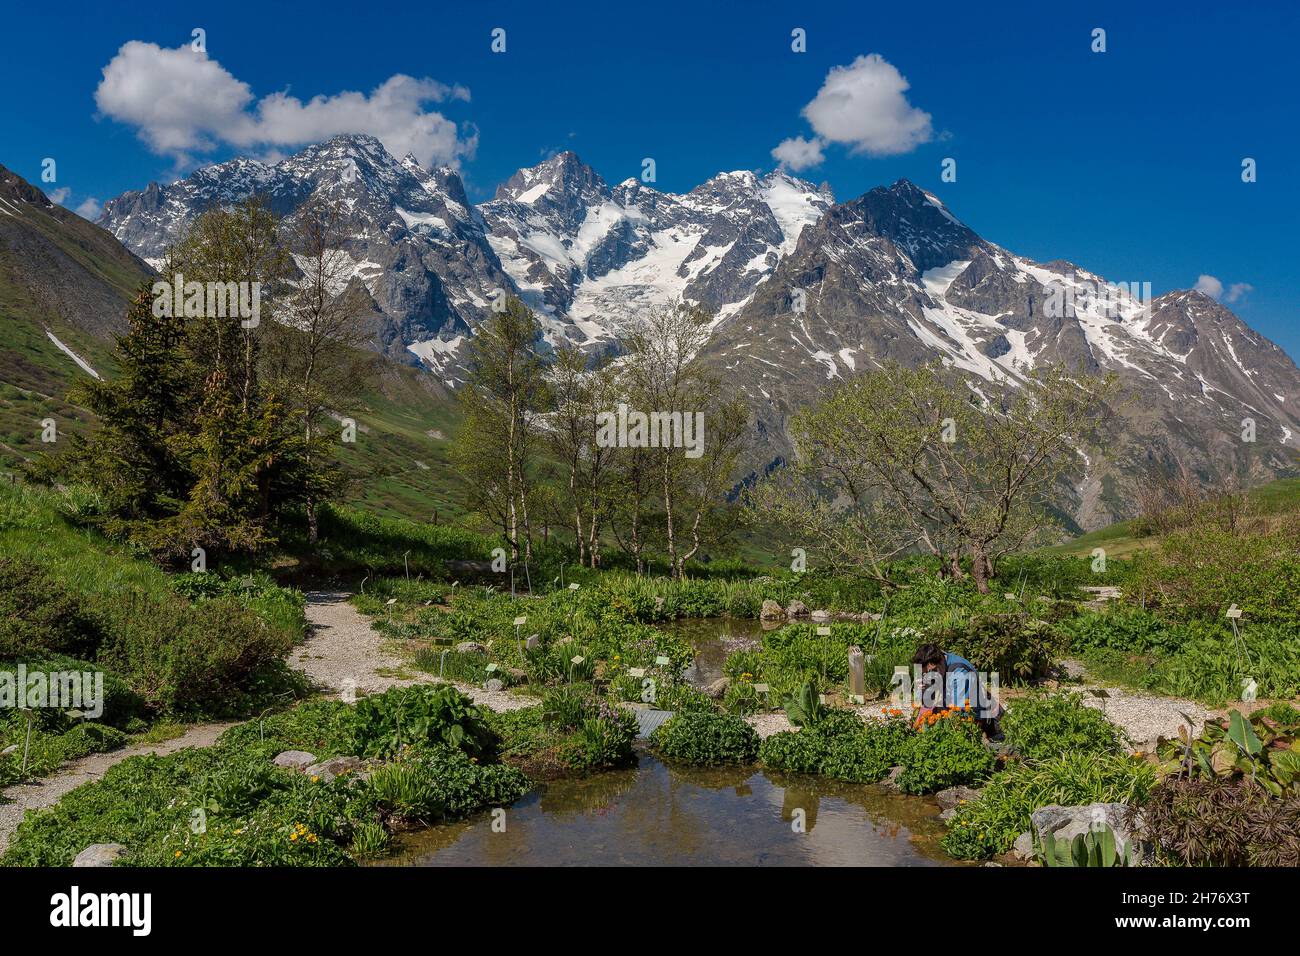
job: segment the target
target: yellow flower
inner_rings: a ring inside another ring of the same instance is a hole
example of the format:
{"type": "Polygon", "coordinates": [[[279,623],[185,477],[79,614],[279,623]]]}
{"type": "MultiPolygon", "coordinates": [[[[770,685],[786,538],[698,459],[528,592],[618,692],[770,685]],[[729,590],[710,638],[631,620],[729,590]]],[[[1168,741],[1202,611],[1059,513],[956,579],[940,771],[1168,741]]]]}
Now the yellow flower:
{"type": "Polygon", "coordinates": [[[177,850],[175,853],[175,858],[180,858],[182,855],[182,851],[177,850]]]}
{"type": "Polygon", "coordinates": [[[290,841],[296,841],[299,835],[296,831],[290,834],[290,841]]]}
{"type": "Polygon", "coordinates": [[[311,778],[311,782],[315,783],[319,782],[320,778],[319,775],[313,775],[311,778]]]}

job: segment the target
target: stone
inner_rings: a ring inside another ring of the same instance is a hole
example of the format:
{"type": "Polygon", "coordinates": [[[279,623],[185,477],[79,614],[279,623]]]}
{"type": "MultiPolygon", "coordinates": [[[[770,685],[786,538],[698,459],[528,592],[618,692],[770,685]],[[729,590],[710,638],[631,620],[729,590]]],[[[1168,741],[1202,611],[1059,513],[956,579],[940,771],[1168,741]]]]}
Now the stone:
{"type": "Polygon", "coordinates": [[[720,699],[724,697],[730,684],[730,677],[723,676],[712,682],[703,689],[705,694],[711,698],[716,699],[720,699]]]}
{"type": "Polygon", "coordinates": [[[574,638],[571,636],[564,636],[557,641],[557,646],[563,646],[571,644],[574,642],[574,638]]]}
{"type": "Polygon", "coordinates": [[[477,642],[471,641],[457,643],[455,650],[459,653],[488,654],[488,650],[485,646],[477,642]]]}
{"type": "Polygon", "coordinates": [[[363,762],[359,757],[351,756],[339,756],[307,767],[305,773],[312,777],[319,777],[322,781],[329,782],[345,774],[350,774],[358,770],[363,766],[363,762]]]}
{"type": "Polygon", "coordinates": [[[819,609],[811,612],[811,619],[815,622],[819,622],[823,623],[831,620],[831,615],[829,611],[819,609]]]}
{"type": "Polygon", "coordinates": [[[272,761],[275,766],[299,770],[303,770],[316,762],[316,756],[308,752],[296,750],[290,750],[279,753],[272,761]]]}
{"type": "Polygon", "coordinates": [[[15,743],[10,745],[2,750],[0,750],[0,757],[14,753],[19,749],[19,745],[15,743]]]}
{"type": "Polygon", "coordinates": [[[885,777],[881,782],[882,786],[890,790],[899,791],[897,781],[898,776],[901,775],[904,769],[902,766],[896,766],[891,768],[885,777]]]}
{"type": "Polygon", "coordinates": [[[778,602],[771,599],[767,599],[762,602],[760,613],[760,620],[779,620],[785,618],[785,612],[778,602]]]}
{"type": "Polygon", "coordinates": [[[90,845],[77,854],[71,866],[81,868],[91,868],[110,867],[126,853],[126,846],[116,843],[100,843],[90,845]]]}
{"type": "Polygon", "coordinates": [[[522,683],[527,681],[528,676],[526,671],[520,668],[514,667],[508,667],[503,670],[517,683],[522,683]]]}
{"type": "Polygon", "coordinates": [[[943,810],[953,809],[962,804],[977,800],[980,795],[978,790],[965,786],[958,786],[940,790],[935,795],[935,799],[943,810]]]}
{"type": "Polygon", "coordinates": [[[958,809],[957,806],[943,810],[939,815],[939,819],[947,824],[956,814],[958,809]]]}
{"type": "Polygon", "coordinates": [[[1012,851],[1014,856],[1018,859],[1024,860],[1031,859],[1034,855],[1034,841],[1032,832],[1025,831],[1018,836],[1014,842],[1012,851]]]}
{"type": "Polygon", "coordinates": [[[883,613],[863,612],[861,618],[862,623],[878,622],[883,618],[883,613]]]}
{"type": "Polygon", "coordinates": [[[996,862],[990,861],[985,862],[981,866],[988,867],[997,867],[999,868],[1003,866],[1003,864],[996,862]]]}
{"type": "Polygon", "coordinates": [[[500,679],[492,678],[486,681],[483,688],[488,691],[500,691],[504,689],[504,684],[500,679]]]}
{"type": "Polygon", "coordinates": [[[1130,829],[1127,821],[1128,809],[1124,803],[1094,803],[1086,805],[1074,806],[1048,805],[1031,813],[1031,823],[1037,842],[1041,843],[1045,834],[1050,834],[1058,841],[1071,841],[1076,835],[1085,834],[1090,830],[1105,825],[1114,833],[1117,851],[1123,853],[1130,842],[1137,841],[1136,849],[1141,850],[1141,844],[1136,832],[1130,829]]]}
{"type": "Polygon", "coordinates": [[[786,615],[791,618],[804,618],[809,616],[809,611],[807,607],[803,602],[796,599],[792,601],[785,611],[786,615]]]}

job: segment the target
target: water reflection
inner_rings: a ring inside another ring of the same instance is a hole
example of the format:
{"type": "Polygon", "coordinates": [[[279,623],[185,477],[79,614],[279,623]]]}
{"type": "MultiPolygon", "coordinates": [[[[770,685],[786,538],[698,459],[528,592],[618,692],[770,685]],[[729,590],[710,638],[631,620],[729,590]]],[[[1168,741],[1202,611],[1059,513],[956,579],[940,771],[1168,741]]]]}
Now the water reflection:
{"type": "Polygon", "coordinates": [[[951,863],[936,845],[944,830],[932,801],[891,794],[878,787],[738,768],[707,770],[670,769],[650,755],[642,755],[639,767],[576,781],[557,781],[508,809],[505,832],[494,832],[490,815],[401,836],[396,854],[378,865],[843,865],[928,866],[951,863]],[[804,833],[793,826],[801,810],[804,833]]]}

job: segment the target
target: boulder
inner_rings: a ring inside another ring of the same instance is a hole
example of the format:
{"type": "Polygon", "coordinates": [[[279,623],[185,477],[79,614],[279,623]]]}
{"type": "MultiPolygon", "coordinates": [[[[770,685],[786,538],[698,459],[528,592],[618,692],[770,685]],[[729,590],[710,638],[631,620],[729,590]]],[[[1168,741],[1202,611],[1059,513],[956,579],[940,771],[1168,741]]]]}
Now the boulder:
{"type": "Polygon", "coordinates": [[[319,777],[322,781],[329,782],[345,774],[351,774],[362,768],[363,762],[359,757],[351,756],[340,756],[308,766],[305,771],[308,776],[319,777]]]}
{"type": "Polygon", "coordinates": [[[786,615],[791,618],[805,618],[809,616],[809,611],[807,607],[803,602],[796,599],[792,601],[785,611],[786,615]]]}
{"type": "Polygon", "coordinates": [[[714,699],[720,699],[724,697],[730,684],[730,678],[725,676],[717,679],[706,686],[703,690],[706,695],[714,699]]]}
{"type": "Polygon", "coordinates": [[[898,777],[905,769],[901,766],[896,766],[891,768],[885,777],[881,780],[881,785],[886,788],[897,792],[899,789],[896,781],[898,777]]]}
{"type": "Polygon", "coordinates": [[[477,642],[471,641],[465,641],[457,644],[455,650],[459,653],[488,654],[488,650],[485,646],[477,642]]]}
{"type": "Polygon", "coordinates": [[[1032,832],[1025,831],[1018,836],[1014,842],[1012,851],[1014,856],[1018,859],[1025,860],[1031,859],[1034,855],[1034,841],[1032,832]]]}
{"type": "Polygon", "coordinates": [[[484,684],[484,689],[488,691],[499,691],[503,690],[504,686],[503,682],[499,679],[495,678],[489,678],[484,684]]]}
{"type": "Polygon", "coordinates": [[[1050,834],[1058,841],[1070,841],[1076,836],[1103,825],[1108,826],[1114,834],[1117,852],[1123,853],[1130,842],[1137,841],[1140,846],[1137,833],[1127,824],[1128,807],[1122,803],[1093,803],[1087,805],[1073,806],[1049,805],[1034,811],[1031,815],[1032,830],[1037,842],[1041,843],[1045,834],[1050,834]]]}
{"type": "Polygon", "coordinates": [[[89,846],[82,850],[74,859],[72,866],[80,868],[101,867],[112,867],[116,861],[126,853],[126,846],[116,843],[97,843],[89,846]]]}
{"type": "Polygon", "coordinates": [[[965,786],[957,786],[938,791],[935,795],[935,799],[943,810],[951,810],[964,803],[971,802],[978,799],[980,794],[978,790],[965,786]]]}
{"type": "Polygon", "coordinates": [[[862,623],[878,622],[883,618],[883,613],[863,612],[861,618],[862,623]]]}
{"type": "Polygon", "coordinates": [[[503,670],[517,683],[522,683],[527,681],[528,676],[526,671],[520,668],[514,667],[508,667],[503,670]]]}
{"type": "Polygon", "coordinates": [[[296,750],[290,750],[279,753],[272,761],[274,765],[291,769],[303,770],[316,762],[316,756],[308,752],[296,750]]]}
{"type": "Polygon", "coordinates": [[[832,620],[832,616],[829,611],[819,609],[811,611],[811,621],[822,623],[832,620]]]}
{"type": "Polygon", "coordinates": [[[779,620],[785,618],[785,612],[778,602],[771,599],[767,599],[762,602],[760,613],[760,620],[779,620]]]}
{"type": "Polygon", "coordinates": [[[0,756],[5,756],[14,753],[19,749],[19,745],[15,743],[8,746],[1,750],[0,751],[0,756]]]}

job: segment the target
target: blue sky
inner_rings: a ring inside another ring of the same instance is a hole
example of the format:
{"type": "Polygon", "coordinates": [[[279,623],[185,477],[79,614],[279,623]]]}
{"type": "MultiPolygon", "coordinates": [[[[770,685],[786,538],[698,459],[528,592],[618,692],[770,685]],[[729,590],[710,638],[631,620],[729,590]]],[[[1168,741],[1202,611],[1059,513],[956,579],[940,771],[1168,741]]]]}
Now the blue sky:
{"type": "Polygon", "coordinates": [[[683,3],[579,4],[316,3],[309,14],[287,5],[233,1],[221,5],[172,3],[129,10],[78,3],[11,6],[0,43],[0,81],[8,92],[0,135],[0,162],[78,207],[231,155],[293,152],[289,127],[268,117],[289,116],[305,136],[352,113],[401,124],[406,109],[421,123],[416,152],[458,161],[473,199],[484,199],[516,169],[570,147],[612,183],[640,173],[642,158],[655,158],[658,188],[683,192],[721,170],[774,168],[773,148],[786,139],[819,134],[803,111],[834,70],[876,53],[909,85],[893,99],[907,121],[928,113],[928,124],[901,143],[876,133],[838,143],[834,118],[823,120],[822,163],[798,174],[830,185],[841,200],[904,176],[935,193],[980,234],[1034,260],[1068,259],[1114,280],[1150,281],[1156,294],[1214,276],[1245,321],[1300,357],[1300,332],[1294,300],[1300,196],[1296,37],[1300,16],[1290,4],[1214,5],[1048,4],[683,3]],[[149,56],[188,45],[194,27],[203,27],[214,94],[198,85],[193,108],[156,116],[188,83],[149,68],[149,56]],[[437,82],[418,86],[426,101],[378,105],[371,94],[397,74],[437,82]],[[117,86],[96,105],[104,70],[132,40],[139,58],[118,60],[117,86]],[[57,159],[57,183],[40,183],[41,161],[57,159]],[[1258,162],[1258,182],[1240,181],[1245,156],[1258,162]],[[506,29],[506,53],[491,52],[491,30],[506,29]],[[807,53],[791,52],[792,29],[806,30],[807,53]],[[255,110],[268,97],[281,108],[258,123],[255,110]],[[957,160],[957,182],[941,182],[941,163],[957,160]],[[1106,29],[1106,53],[1090,51],[1096,27],[1106,29]],[[313,96],[336,97],[352,90],[357,96],[303,107],[313,96]]]}

